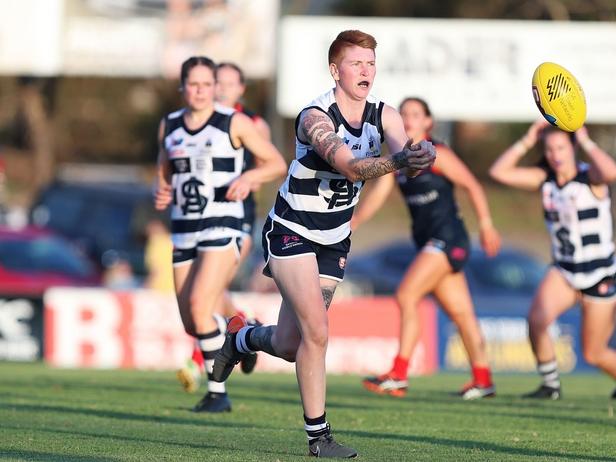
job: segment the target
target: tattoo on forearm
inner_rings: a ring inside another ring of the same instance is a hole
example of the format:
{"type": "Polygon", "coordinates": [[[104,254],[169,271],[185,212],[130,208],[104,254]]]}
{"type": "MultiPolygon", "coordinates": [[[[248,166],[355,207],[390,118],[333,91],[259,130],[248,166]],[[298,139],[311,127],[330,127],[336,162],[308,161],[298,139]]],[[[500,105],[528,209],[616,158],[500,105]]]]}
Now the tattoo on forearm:
{"type": "Polygon", "coordinates": [[[264,351],[271,355],[277,356],[277,355],[272,345],[272,337],[275,332],[276,326],[261,326],[253,328],[250,332],[250,342],[252,346],[256,347],[258,351],[264,351]]]}
{"type": "Polygon", "coordinates": [[[301,127],[308,141],[311,145],[329,164],[333,166],[335,153],[344,143],[342,139],[333,131],[330,120],[325,116],[318,114],[307,114],[302,118],[301,127]]]}
{"type": "Polygon", "coordinates": [[[372,158],[354,159],[350,161],[350,165],[354,168],[357,173],[359,180],[363,181],[379,177],[396,170],[409,167],[409,161],[407,156],[403,150],[387,157],[379,158],[372,158]]]}
{"type": "Polygon", "coordinates": [[[328,309],[329,308],[333,298],[335,290],[335,288],[327,287],[322,287],[321,289],[326,309],[328,309]]]}

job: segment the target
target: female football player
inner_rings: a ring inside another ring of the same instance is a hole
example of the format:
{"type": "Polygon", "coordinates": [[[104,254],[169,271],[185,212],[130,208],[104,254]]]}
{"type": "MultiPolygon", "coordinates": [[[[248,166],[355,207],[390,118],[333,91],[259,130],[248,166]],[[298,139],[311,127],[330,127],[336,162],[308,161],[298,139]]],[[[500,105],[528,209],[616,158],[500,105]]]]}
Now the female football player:
{"type": "Polygon", "coordinates": [[[337,283],[342,280],[350,244],[350,219],[364,181],[403,168],[416,172],[431,165],[434,160],[434,148],[427,140],[415,145],[410,144],[398,112],[370,95],[375,73],[375,38],[357,30],[341,32],[329,47],[329,69],[336,86],[317,98],[300,112],[296,120],[296,157],[291,164],[286,181],[281,187],[263,231],[263,244],[266,261],[265,273],[273,277],[283,298],[277,326],[247,327],[240,318],[232,318],[228,326],[225,344],[216,357],[213,373],[215,379],[225,380],[242,356],[252,351],[260,351],[295,362],[310,455],[321,457],[356,458],[357,451],[334,441],[325,413],[326,382],[325,361],[328,338],[327,310],[332,300],[337,283]],[[381,145],[385,141],[392,155],[380,157],[381,145]]]}
{"type": "Polygon", "coordinates": [[[450,148],[430,138],[433,121],[429,105],[421,98],[411,97],[404,99],[399,108],[407,135],[415,141],[429,139],[436,145],[437,158],[433,167],[411,179],[403,170],[377,179],[364,197],[354,215],[352,226],[357,226],[372,216],[387,198],[396,182],[409,210],[413,222],[412,233],[418,252],[405,274],[395,296],[401,310],[400,340],[398,353],[389,372],[362,380],[364,387],[372,392],[400,397],[405,396],[408,386],[408,366],[420,334],[419,318],[417,308],[421,299],[432,293],[458,329],[469,358],[473,379],[461,389],[460,394],[464,399],[476,399],[495,395],[495,389],[492,381],[484,342],[474,310],[466,279],[462,270],[469,255],[469,238],[464,224],[459,214],[454,194],[454,187],[460,187],[469,195],[478,219],[481,244],[488,256],[494,256],[500,248],[500,237],[493,225],[485,193],[476,178],[450,148]]]}
{"type": "MultiPolygon", "coordinates": [[[[186,332],[198,339],[205,362],[206,370],[210,376],[215,354],[223,344],[226,324],[223,318],[214,313],[238,266],[243,235],[242,226],[245,216],[243,200],[260,185],[284,174],[286,166],[282,157],[275,147],[258,133],[252,120],[245,115],[214,103],[215,75],[216,65],[207,57],[191,57],[183,63],[181,69],[181,90],[186,106],[182,109],[165,116],[160,125],[159,132],[158,185],[155,197],[155,208],[162,210],[171,205],[174,277],[176,293],[181,316],[186,332]],[[258,161],[256,167],[243,172],[244,147],[249,148],[258,161]]],[[[224,383],[209,380],[207,393],[195,407],[195,411],[222,412],[231,410],[224,383]]]]}
{"type": "Polygon", "coordinates": [[[541,387],[525,396],[532,398],[557,399],[561,398],[561,387],[554,347],[548,328],[559,316],[580,301],[582,308],[582,341],[584,358],[589,363],[597,366],[616,379],[616,351],[608,345],[614,326],[616,291],[614,278],[615,268],[611,207],[608,185],[616,181],[616,162],[591,140],[585,127],[572,134],[550,126],[542,119],[532,124],[524,136],[499,156],[490,169],[491,176],[496,180],[509,186],[532,191],[541,191],[546,226],[551,239],[553,264],[544,277],[535,295],[528,317],[530,340],[542,380],[541,387]],[[539,166],[519,166],[522,157],[539,142],[544,158],[539,166]],[[586,154],[590,163],[577,162],[575,154],[576,143],[586,154]]]}

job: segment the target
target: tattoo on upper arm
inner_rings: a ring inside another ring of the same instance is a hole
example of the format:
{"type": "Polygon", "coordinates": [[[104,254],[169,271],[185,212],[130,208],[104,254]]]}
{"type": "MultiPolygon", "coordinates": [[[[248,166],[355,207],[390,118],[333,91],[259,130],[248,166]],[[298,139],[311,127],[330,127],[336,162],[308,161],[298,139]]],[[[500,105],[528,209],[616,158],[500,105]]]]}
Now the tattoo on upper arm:
{"type": "Polygon", "coordinates": [[[335,290],[335,287],[322,287],[321,289],[326,309],[328,309],[329,308],[333,298],[335,290]]]}
{"type": "Polygon", "coordinates": [[[344,143],[342,139],[337,135],[332,128],[331,122],[327,116],[320,114],[308,113],[302,118],[301,125],[302,130],[311,146],[333,167],[335,153],[344,143]]]}

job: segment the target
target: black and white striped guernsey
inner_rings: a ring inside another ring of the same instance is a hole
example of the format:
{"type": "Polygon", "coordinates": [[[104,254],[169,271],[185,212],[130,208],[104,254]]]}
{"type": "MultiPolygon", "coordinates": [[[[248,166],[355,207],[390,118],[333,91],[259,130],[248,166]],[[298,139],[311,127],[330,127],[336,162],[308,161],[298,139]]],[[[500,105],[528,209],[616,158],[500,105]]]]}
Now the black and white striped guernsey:
{"type": "Polygon", "coordinates": [[[384,139],[381,117],[384,104],[371,96],[368,96],[363,114],[361,128],[353,128],[343,117],[335,100],[334,91],[330,90],[313,101],[301,111],[296,120],[296,157],[291,163],[287,177],[280,189],[274,206],[269,213],[270,218],[310,240],[323,245],[330,245],[340,242],[350,235],[350,222],[354,207],[358,200],[364,182],[351,182],[333,168],[315,152],[311,146],[300,141],[297,135],[299,119],[303,111],[313,108],[319,109],[329,116],[333,122],[338,136],[347,144],[356,158],[379,157],[384,139]]]}
{"type": "Polygon", "coordinates": [[[542,198],[545,221],[551,240],[554,263],[572,286],[577,289],[585,289],[593,286],[606,277],[615,274],[616,264],[614,257],[614,250],[611,208],[611,201],[609,195],[601,199],[597,198],[591,189],[588,172],[589,164],[579,163],[577,176],[560,188],[551,172],[542,187],[542,198]]]}
{"type": "Polygon", "coordinates": [[[244,206],[242,201],[229,201],[224,197],[231,182],[241,175],[244,158],[244,149],[233,147],[230,135],[231,119],[235,111],[216,104],[213,114],[202,127],[191,131],[184,122],[184,109],[167,115],[164,142],[172,172],[173,202],[171,211],[173,243],[176,248],[192,248],[202,241],[241,236],[242,222],[244,215],[244,206]]]}

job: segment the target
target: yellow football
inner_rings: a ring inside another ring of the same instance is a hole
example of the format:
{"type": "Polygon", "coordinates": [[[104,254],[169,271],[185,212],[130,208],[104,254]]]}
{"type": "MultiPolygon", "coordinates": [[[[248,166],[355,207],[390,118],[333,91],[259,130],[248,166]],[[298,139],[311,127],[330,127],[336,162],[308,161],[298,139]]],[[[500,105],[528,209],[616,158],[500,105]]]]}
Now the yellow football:
{"type": "Polygon", "coordinates": [[[587,109],[583,89],[577,80],[568,70],[557,64],[549,62],[544,62],[537,67],[532,77],[532,88],[533,96],[538,108],[547,121],[565,131],[573,132],[580,128],[585,122],[587,109]]]}

